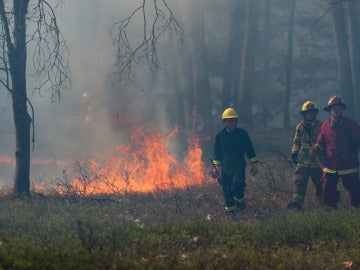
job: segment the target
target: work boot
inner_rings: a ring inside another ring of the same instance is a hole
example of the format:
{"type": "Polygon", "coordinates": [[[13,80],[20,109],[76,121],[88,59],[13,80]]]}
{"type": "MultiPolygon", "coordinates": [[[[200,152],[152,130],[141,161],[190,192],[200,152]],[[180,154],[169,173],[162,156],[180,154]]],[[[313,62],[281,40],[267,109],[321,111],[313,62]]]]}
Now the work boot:
{"type": "Polygon", "coordinates": [[[234,204],[233,206],[227,207],[225,207],[225,210],[226,214],[234,214],[236,212],[237,208],[234,204]]]}
{"type": "Polygon", "coordinates": [[[294,202],[290,202],[287,207],[289,208],[287,209],[293,209],[302,210],[302,206],[299,202],[293,201],[294,202]]]}

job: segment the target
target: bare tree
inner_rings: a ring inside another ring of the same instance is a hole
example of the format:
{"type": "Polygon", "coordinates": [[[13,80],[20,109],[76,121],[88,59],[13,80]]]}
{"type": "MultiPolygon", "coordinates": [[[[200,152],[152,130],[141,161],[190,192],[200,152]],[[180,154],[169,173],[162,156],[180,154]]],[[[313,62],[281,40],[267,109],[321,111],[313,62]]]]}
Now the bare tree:
{"type": "Polygon", "coordinates": [[[234,0],[231,3],[232,10],[230,20],[230,26],[229,24],[230,33],[225,55],[224,64],[223,76],[222,89],[222,108],[232,107],[236,104],[232,104],[237,101],[237,97],[239,86],[240,63],[241,55],[241,42],[243,30],[242,28],[243,20],[242,12],[244,3],[242,1],[234,0]]]}
{"type": "Polygon", "coordinates": [[[360,2],[348,2],[347,6],[349,17],[349,38],[350,56],[352,75],[352,83],[354,99],[354,107],[355,111],[354,114],[357,120],[360,120],[360,32],[360,22],[359,18],[360,10],[360,2]]]}
{"type": "MultiPolygon", "coordinates": [[[[16,148],[15,152],[16,162],[14,181],[14,195],[29,194],[30,186],[30,135],[31,123],[34,123],[34,117],[29,115],[27,105],[31,104],[27,97],[27,50],[30,45],[33,49],[32,60],[34,74],[38,83],[35,90],[49,90],[51,93],[51,100],[54,101],[60,98],[61,90],[66,90],[70,89],[71,80],[68,65],[64,53],[68,53],[65,43],[58,26],[54,10],[61,2],[60,0],[57,5],[53,6],[44,0],[14,0],[12,1],[0,0],[0,15],[1,19],[0,46],[1,50],[0,61],[0,83],[11,93],[16,137],[16,148]],[[33,26],[34,31],[28,31],[33,26]]],[[[34,144],[34,128],[32,139],[34,144]]]]}
{"type": "Polygon", "coordinates": [[[261,88],[260,106],[262,108],[260,112],[261,114],[261,122],[262,126],[267,127],[268,121],[271,117],[271,114],[269,106],[269,101],[270,93],[269,88],[270,68],[270,64],[271,46],[269,41],[271,40],[271,14],[272,0],[264,0],[264,27],[263,36],[262,49],[264,53],[264,61],[261,73],[262,78],[260,86],[261,88]]]}
{"type": "Polygon", "coordinates": [[[209,74],[207,58],[208,58],[205,34],[203,3],[201,0],[194,2],[194,8],[193,10],[194,14],[192,22],[194,31],[194,41],[191,47],[191,51],[192,63],[191,67],[193,75],[193,93],[194,98],[193,115],[193,129],[194,131],[198,130],[204,137],[209,135],[213,131],[213,127],[211,114],[212,108],[210,89],[209,74]]]}
{"type": "Polygon", "coordinates": [[[290,5],[290,9],[288,26],[287,45],[286,68],[286,83],[284,96],[283,107],[283,128],[287,130],[290,126],[290,119],[289,115],[290,115],[289,109],[290,97],[292,86],[291,88],[292,70],[293,48],[293,39],[294,25],[294,21],[296,5],[296,0],[291,0],[289,4],[290,5]]]}
{"type": "Polygon", "coordinates": [[[335,1],[331,3],[331,7],[332,15],[334,23],[334,31],[336,51],[337,55],[338,67],[338,74],[339,78],[340,90],[348,105],[347,110],[350,116],[354,116],[354,97],[352,89],[352,76],[351,67],[349,46],[348,39],[348,35],[344,5],[343,1],[335,1]]]}
{"type": "Polygon", "coordinates": [[[180,24],[176,19],[173,12],[165,0],[154,0],[150,1],[142,0],[142,3],[131,12],[129,16],[115,23],[111,29],[111,33],[113,37],[113,43],[116,48],[116,62],[117,70],[116,74],[122,76],[126,71],[128,76],[130,75],[133,64],[145,59],[149,65],[150,69],[154,71],[159,68],[158,61],[158,46],[161,39],[164,35],[174,36],[178,38],[178,44],[182,44],[184,35],[183,30],[180,24]],[[131,25],[139,16],[142,18],[143,24],[142,38],[138,41],[129,38],[129,29],[131,25]]]}
{"type": "Polygon", "coordinates": [[[238,111],[241,116],[240,121],[248,125],[253,125],[252,112],[252,93],[254,80],[255,66],[255,54],[257,42],[257,32],[258,18],[257,14],[259,5],[259,0],[247,0],[246,22],[245,31],[244,44],[241,62],[241,64],[238,104],[239,108],[238,111]]]}

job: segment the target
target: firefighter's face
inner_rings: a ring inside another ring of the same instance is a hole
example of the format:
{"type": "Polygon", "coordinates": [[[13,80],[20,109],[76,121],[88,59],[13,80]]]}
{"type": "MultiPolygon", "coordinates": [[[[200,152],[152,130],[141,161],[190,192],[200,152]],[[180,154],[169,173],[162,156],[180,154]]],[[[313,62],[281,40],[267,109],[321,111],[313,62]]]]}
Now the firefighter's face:
{"type": "Polygon", "coordinates": [[[330,115],[335,119],[337,119],[341,117],[342,115],[343,110],[343,106],[341,105],[335,105],[330,108],[330,115]]]}
{"type": "Polygon", "coordinates": [[[223,121],[226,128],[231,132],[235,130],[238,120],[237,118],[227,118],[229,119],[224,119],[223,121]]]}
{"type": "Polygon", "coordinates": [[[309,121],[311,121],[315,120],[315,119],[317,115],[317,111],[315,110],[309,110],[305,112],[304,113],[304,118],[309,121]]]}

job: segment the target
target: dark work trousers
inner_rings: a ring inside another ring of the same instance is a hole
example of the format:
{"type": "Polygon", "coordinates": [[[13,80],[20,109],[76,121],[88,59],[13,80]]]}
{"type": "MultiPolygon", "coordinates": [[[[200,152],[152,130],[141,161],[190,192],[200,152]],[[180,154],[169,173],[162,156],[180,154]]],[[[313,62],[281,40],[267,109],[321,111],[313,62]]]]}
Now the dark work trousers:
{"type": "Polygon", "coordinates": [[[319,167],[311,168],[308,165],[307,167],[298,165],[295,170],[294,177],[295,187],[294,185],[293,201],[294,201],[298,202],[301,206],[303,204],[307,188],[308,181],[310,177],[315,187],[316,191],[316,197],[321,197],[322,191],[322,186],[321,181],[322,171],[319,167]]]}
{"type": "Polygon", "coordinates": [[[239,200],[243,199],[246,185],[245,180],[245,166],[244,168],[230,169],[232,170],[226,169],[225,168],[222,172],[222,184],[223,194],[225,202],[226,207],[231,207],[235,205],[235,202],[234,197],[235,197],[239,200]]]}
{"type": "Polygon", "coordinates": [[[328,173],[324,172],[322,176],[323,200],[323,206],[336,207],[338,200],[338,196],[337,185],[340,177],[341,178],[344,188],[349,192],[350,196],[350,201],[353,206],[359,207],[360,203],[360,182],[359,173],[354,173],[341,175],[328,173]]]}

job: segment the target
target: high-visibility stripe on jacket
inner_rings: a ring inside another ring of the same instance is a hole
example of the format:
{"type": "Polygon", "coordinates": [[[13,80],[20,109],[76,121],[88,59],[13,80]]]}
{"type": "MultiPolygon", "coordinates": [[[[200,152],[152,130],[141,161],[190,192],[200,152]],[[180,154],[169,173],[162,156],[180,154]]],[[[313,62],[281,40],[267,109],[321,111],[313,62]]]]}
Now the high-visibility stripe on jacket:
{"type": "Polygon", "coordinates": [[[296,127],[296,130],[291,151],[291,154],[297,153],[298,164],[299,166],[315,168],[319,166],[314,158],[311,157],[309,151],[312,145],[314,145],[321,128],[322,122],[316,119],[315,119],[311,126],[308,126],[307,127],[303,119],[296,127]]]}
{"type": "Polygon", "coordinates": [[[356,173],[360,171],[360,168],[356,168],[345,170],[333,170],[325,167],[324,169],[323,167],[323,172],[326,172],[332,174],[344,175],[349,174],[356,173]]]}

